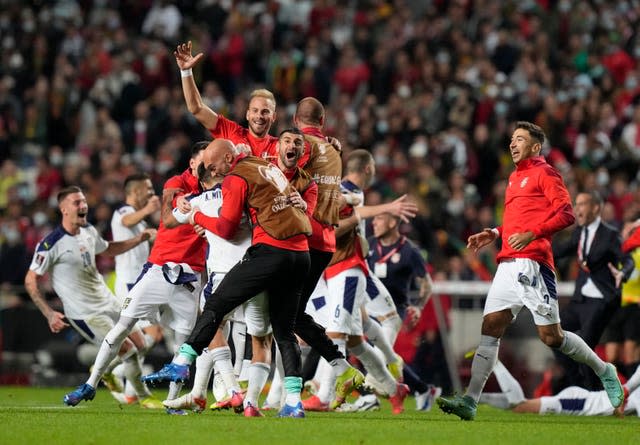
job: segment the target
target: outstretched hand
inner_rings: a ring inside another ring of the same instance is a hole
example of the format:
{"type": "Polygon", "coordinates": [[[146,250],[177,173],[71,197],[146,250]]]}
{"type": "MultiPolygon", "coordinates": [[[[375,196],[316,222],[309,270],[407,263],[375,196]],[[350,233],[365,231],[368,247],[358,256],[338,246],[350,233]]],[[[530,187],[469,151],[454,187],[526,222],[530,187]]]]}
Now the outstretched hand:
{"type": "Polygon", "coordinates": [[[415,217],[418,212],[418,207],[414,202],[410,201],[406,194],[395,200],[389,204],[389,213],[396,216],[400,217],[403,222],[408,223],[410,219],[415,217]]]}
{"type": "Polygon", "coordinates": [[[475,253],[481,248],[489,244],[494,241],[497,237],[493,230],[490,228],[484,228],[482,231],[470,236],[467,241],[467,249],[472,249],[475,253]]]}
{"type": "Polygon", "coordinates": [[[192,53],[192,42],[188,41],[187,43],[183,43],[177,46],[175,51],[173,53],[176,59],[176,63],[181,70],[187,70],[191,68],[197,64],[205,55],[201,52],[193,56],[192,53]]]}

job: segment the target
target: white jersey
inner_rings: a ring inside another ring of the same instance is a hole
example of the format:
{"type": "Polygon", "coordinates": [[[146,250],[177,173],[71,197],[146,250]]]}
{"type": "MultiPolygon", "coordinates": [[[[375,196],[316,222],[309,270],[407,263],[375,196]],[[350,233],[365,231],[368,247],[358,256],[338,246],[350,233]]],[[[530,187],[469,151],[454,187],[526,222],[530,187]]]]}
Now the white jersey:
{"type": "Polygon", "coordinates": [[[81,228],[79,234],[74,236],[65,231],[63,227],[59,226],[42,240],[37,246],[29,269],[41,276],[49,271],[54,290],[63,303],[65,315],[71,319],[81,320],[100,312],[113,310],[114,305],[118,306],[115,297],[106,285],[102,276],[96,268],[95,255],[104,252],[108,247],[108,242],[101,237],[93,226],[89,225],[81,228]]]}
{"type": "MultiPolygon", "coordinates": [[[[592,391],[576,386],[572,386],[564,389],[554,396],[545,396],[540,398],[540,414],[546,414],[550,413],[571,415],[588,416],[608,416],[613,414],[614,410],[605,391],[592,391]]],[[[632,391],[625,401],[624,414],[626,415],[635,413],[640,416],[640,390],[637,389],[632,391]]]]}
{"type": "MultiPolygon", "coordinates": [[[[150,246],[149,242],[143,242],[137,246],[119,255],[115,256],[115,263],[116,283],[115,287],[117,296],[122,299],[126,296],[126,291],[134,284],[147,260],[150,250],[150,246]]],[[[132,214],[136,211],[132,206],[124,204],[113,213],[111,224],[112,237],[114,241],[121,241],[130,239],[142,233],[148,226],[146,222],[142,220],[132,227],[125,226],[122,222],[122,218],[126,215],[132,214]]]]}
{"type": "MultiPolygon", "coordinates": [[[[251,229],[245,214],[243,216],[241,222],[233,239],[229,240],[224,239],[213,233],[207,230],[206,235],[208,243],[207,264],[207,270],[209,274],[214,273],[227,273],[234,265],[240,261],[251,244],[251,229]]],[[[201,193],[187,198],[193,208],[198,208],[205,216],[215,217],[219,216],[223,201],[221,184],[216,184],[214,187],[201,193]]],[[[174,214],[179,222],[187,222],[189,215],[179,214],[179,210],[174,209],[174,214]]]]}

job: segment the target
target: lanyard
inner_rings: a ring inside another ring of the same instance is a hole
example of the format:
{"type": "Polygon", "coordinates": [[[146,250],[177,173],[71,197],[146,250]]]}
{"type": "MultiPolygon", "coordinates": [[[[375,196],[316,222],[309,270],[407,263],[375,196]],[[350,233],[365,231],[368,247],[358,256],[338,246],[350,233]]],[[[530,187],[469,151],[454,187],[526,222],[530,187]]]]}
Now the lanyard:
{"type": "MultiPolygon", "coordinates": [[[[385,255],[375,262],[378,263],[386,263],[389,259],[392,256],[396,253],[397,253],[399,249],[403,246],[406,240],[406,236],[401,236],[401,237],[399,241],[395,247],[385,255]]],[[[382,250],[380,242],[376,245],[378,255],[381,256],[382,254],[382,250]]]]}

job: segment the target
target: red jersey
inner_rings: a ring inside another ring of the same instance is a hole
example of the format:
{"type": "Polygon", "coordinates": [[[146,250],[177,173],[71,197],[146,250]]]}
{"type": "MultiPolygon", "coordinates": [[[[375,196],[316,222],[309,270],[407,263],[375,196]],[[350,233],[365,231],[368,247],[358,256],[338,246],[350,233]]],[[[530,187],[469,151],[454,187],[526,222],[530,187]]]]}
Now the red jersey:
{"type": "MultiPolygon", "coordinates": [[[[224,179],[222,185],[222,206],[218,217],[209,217],[200,212],[195,213],[194,221],[224,239],[230,239],[234,234],[241,220],[242,215],[247,207],[247,194],[248,188],[247,183],[243,178],[233,175],[227,175],[224,179]]],[[[248,211],[252,228],[252,245],[261,244],[267,244],[278,248],[296,251],[308,251],[308,243],[306,234],[299,234],[283,240],[276,239],[268,234],[257,222],[257,210],[249,206],[248,211]]],[[[243,156],[237,156],[231,168],[231,172],[236,164],[243,156]]],[[[309,187],[307,191],[314,190],[317,195],[317,187],[309,187]]]]}
{"type": "MultiPolygon", "coordinates": [[[[197,235],[192,226],[188,224],[178,226],[170,229],[166,228],[161,220],[157,233],[148,261],[157,265],[162,265],[168,262],[186,263],[195,271],[201,271],[205,269],[206,248],[207,244],[206,239],[197,235]]],[[[172,177],[165,182],[163,190],[177,188],[182,190],[182,194],[199,193],[199,182],[188,169],[180,175],[172,177]]],[[[175,200],[171,205],[175,205],[175,200]]]]}
{"type": "Polygon", "coordinates": [[[502,247],[497,257],[499,263],[501,259],[510,258],[527,258],[544,264],[553,269],[554,265],[551,243],[551,236],[574,223],[575,219],[569,193],[558,171],[547,163],[543,156],[538,156],[523,160],[516,165],[516,170],[510,175],[505,194],[505,201],[503,223],[498,229],[502,240],[502,247]],[[520,233],[532,230],[536,238],[521,251],[514,250],[507,243],[508,238],[515,233],[520,233]]]}
{"type": "MultiPolygon", "coordinates": [[[[331,225],[321,223],[311,216],[310,220],[312,228],[312,234],[309,238],[309,247],[312,249],[324,252],[335,252],[336,248],[335,227],[331,225]]],[[[298,166],[304,169],[309,160],[310,150],[309,143],[305,141],[305,150],[303,155],[299,161],[298,166]]],[[[323,138],[326,137],[316,128],[310,127],[301,128],[303,133],[323,138]]]]}
{"type": "Polygon", "coordinates": [[[251,133],[248,129],[218,114],[217,124],[215,128],[209,130],[211,134],[214,138],[221,138],[228,139],[236,145],[244,144],[250,148],[252,155],[268,160],[277,157],[278,153],[277,144],[279,138],[269,135],[262,138],[258,138],[251,133]]]}
{"type": "Polygon", "coordinates": [[[629,253],[640,246],[640,229],[635,229],[629,236],[622,244],[622,251],[625,253],[629,253]]]}

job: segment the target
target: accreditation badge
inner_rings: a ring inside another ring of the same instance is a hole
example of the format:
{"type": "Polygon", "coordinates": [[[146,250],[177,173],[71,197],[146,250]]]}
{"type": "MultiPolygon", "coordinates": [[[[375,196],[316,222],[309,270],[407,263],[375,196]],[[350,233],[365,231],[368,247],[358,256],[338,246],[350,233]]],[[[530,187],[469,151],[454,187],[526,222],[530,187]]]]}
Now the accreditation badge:
{"type": "Polygon", "coordinates": [[[375,263],[374,266],[374,272],[377,277],[382,279],[387,277],[387,264],[385,263],[375,263]]]}

